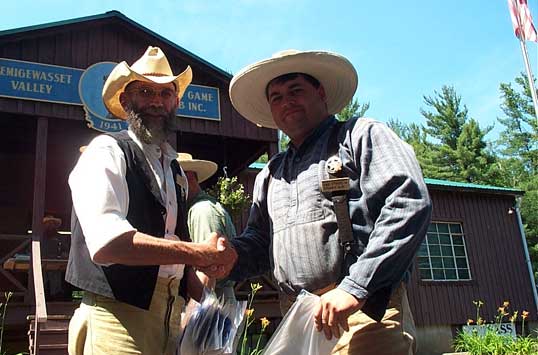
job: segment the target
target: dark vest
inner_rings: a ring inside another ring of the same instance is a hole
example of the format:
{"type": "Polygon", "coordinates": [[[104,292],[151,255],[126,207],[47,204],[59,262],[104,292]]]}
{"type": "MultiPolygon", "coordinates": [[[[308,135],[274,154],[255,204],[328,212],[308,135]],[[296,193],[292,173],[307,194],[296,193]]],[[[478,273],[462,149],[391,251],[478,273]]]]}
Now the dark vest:
{"type": "MultiPolygon", "coordinates": [[[[70,254],[66,275],[66,280],[77,287],[144,309],[149,309],[158,274],[159,265],[143,266],[131,266],[119,264],[115,264],[108,266],[101,266],[92,262],[77,218],[73,210],[72,221],[72,238],[70,254]]],[[[165,233],[165,224],[164,217],[166,210],[157,182],[143,152],[131,138],[113,134],[109,135],[116,139],[125,156],[126,164],[126,177],[129,193],[129,202],[127,220],[140,232],[153,236],[162,238],[165,233]]],[[[171,163],[172,174],[174,179],[178,204],[178,213],[175,234],[184,240],[189,242],[187,222],[186,193],[177,183],[178,177],[182,177],[179,163],[174,159],[171,163]]]]}

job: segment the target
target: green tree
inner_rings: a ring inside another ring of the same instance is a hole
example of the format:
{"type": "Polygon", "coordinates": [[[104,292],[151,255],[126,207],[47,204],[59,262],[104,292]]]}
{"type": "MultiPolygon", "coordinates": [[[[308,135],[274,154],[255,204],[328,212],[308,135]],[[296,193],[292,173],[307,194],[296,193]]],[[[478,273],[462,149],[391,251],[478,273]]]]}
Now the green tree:
{"type": "Polygon", "coordinates": [[[357,99],[354,99],[348,103],[336,116],[339,121],[346,121],[352,118],[357,117],[364,117],[365,113],[370,107],[370,103],[365,103],[363,104],[359,103],[357,99]]]}
{"type": "Polygon", "coordinates": [[[529,82],[525,75],[522,73],[514,79],[515,83],[500,83],[501,101],[501,108],[505,116],[498,118],[498,122],[505,127],[500,134],[498,142],[500,155],[503,158],[499,166],[504,174],[508,186],[523,189],[525,193],[521,203],[521,213],[523,221],[531,258],[536,277],[538,277],[538,143],[538,123],[535,116],[529,82]]]}
{"type": "Polygon", "coordinates": [[[412,146],[420,165],[424,176],[432,178],[438,177],[437,169],[437,165],[435,164],[434,145],[427,140],[428,136],[423,127],[424,126],[414,123],[406,124],[397,119],[391,118],[386,124],[403,140],[412,146]]]}
{"type": "Polygon", "coordinates": [[[522,165],[520,172],[528,176],[521,176],[521,181],[534,175],[538,172],[538,143],[537,138],[538,130],[538,125],[534,111],[530,89],[527,78],[522,74],[514,79],[516,83],[519,87],[519,91],[514,88],[511,83],[501,83],[500,87],[502,103],[501,108],[505,116],[497,119],[505,128],[499,136],[499,143],[501,146],[501,152],[504,156],[517,159],[522,165]]]}
{"type": "Polygon", "coordinates": [[[423,130],[426,134],[426,140],[430,142],[432,166],[425,170],[432,175],[429,177],[458,181],[488,184],[494,184],[497,176],[496,169],[492,169],[492,164],[496,162],[495,156],[488,148],[488,144],[484,137],[492,130],[493,126],[481,128],[476,120],[469,118],[467,107],[461,103],[461,98],[451,86],[443,86],[440,92],[435,91],[433,96],[424,96],[424,101],[429,109],[421,109],[421,113],[426,119],[426,125],[423,130]]]}

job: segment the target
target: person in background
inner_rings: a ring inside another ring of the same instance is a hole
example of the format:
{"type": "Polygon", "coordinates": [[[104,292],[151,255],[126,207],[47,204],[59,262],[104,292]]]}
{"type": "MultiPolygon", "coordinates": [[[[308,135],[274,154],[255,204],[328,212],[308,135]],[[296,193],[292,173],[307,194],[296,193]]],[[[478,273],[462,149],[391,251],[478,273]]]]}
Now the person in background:
{"type": "Polygon", "coordinates": [[[339,338],[332,354],[412,354],[416,352],[415,327],[407,299],[406,286],[412,261],[426,233],[430,221],[431,204],[418,162],[412,149],[383,123],[367,118],[353,119],[340,124],[335,117],[353,97],[359,79],[352,64],[339,54],[323,51],[305,51],[287,50],[246,67],[234,76],[230,85],[230,96],[233,105],[241,115],[258,125],[282,130],[291,139],[287,150],[272,157],[256,178],[250,215],[245,232],[230,241],[239,256],[229,278],[239,281],[271,270],[279,285],[282,310],[288,309],[301,289],[320,295],[320,301],[313,313],[316,326],[328,339],[339,338]]]}
{"type": "MultiPolygon", "coordinates": [[[[69,252],[69,237],[59,233],[59,229],[62,224],[62,220],[51,215],[47,215],[42,219],[43,229],[43,236],[41,250],[41,259],[63,260],[67,260],[69,252]]],[[[65,271],[61,269],[51,269],[45,268],[44,273],[44,285],[46,294],[48,300],[59,301],[64,301],[71,300],[71,292],[72,288],[64,281],[65,271]]],[[[50,264],[57,266],[60,264],[50,264]]],[[[48,265],[45,261],[44,265],[48,265]]]]}
{"type": "Polygon", "coordinates": [[[112,115],[129,123],[128,130],[98,136],[86,147],[69,177],[73,203],[72,224],[72,238],[66,280],[84,291],[82,302],[70,321],[69,332],[69,354],[174,354],[179,336],[180,317],[186,294],[199,300],[202,285],[190,265],[202,269],[212,277],[217,277],[223,273],[224,265],[234,262],[235,255],[228,246],[227,240],[214,233],[209,239],[210,243],[191,243],[188,235],[186,202],[187,180],[176,158],[178,154],[168,142],[168,137],[178,129],[176,113],[181,97],[193,78],[190,67],[178,75],[174,74],[165,55],[160,48],[150,46],[141,57],[130,66],[124,61],[115,66],[104,84],[102,95],[105,106],[112,115]]]}
{"type": "MultiPolygon", "coordinates": [[[[223,235],[233,238],[236,234],[236,230],[231,216],[217,200],[202,190],[200,184],[214,175],[218,168],[217,164],[212,161],[193,159],[191,154],[185,153],[178,153],[178,160],[185,172],[188,182],[188,196],[187,200],[188,214],[188,226],[191,239],[195,242],[205,242],[213,231],[223,235]]],[[[235,300],[235,296],[233,287],[235,283],[229,280],[216,281],[215,290],[218,297],[222,296],[226,299],[231,300],[235,300]]],[[[206,279],[205,281],[208,286],[212,286],[213,280],[206,279]]]]}

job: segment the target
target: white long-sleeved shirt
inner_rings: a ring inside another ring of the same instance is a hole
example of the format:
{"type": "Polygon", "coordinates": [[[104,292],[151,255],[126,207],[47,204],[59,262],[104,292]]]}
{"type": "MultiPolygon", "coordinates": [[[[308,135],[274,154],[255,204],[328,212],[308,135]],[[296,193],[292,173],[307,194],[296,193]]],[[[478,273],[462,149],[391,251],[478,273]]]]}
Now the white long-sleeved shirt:
{"type": "MultiPolygon", "coordinates": [[[[80,158],[69,177],[69,183],[71,190],[74,208],[80,223],[90,255],[92,259],[98,251],[116,238],[125,233],[137,230],[126,220],[129,203],[129,192],[126,180],[126,162],[123,152],[113,137],[106,135],[100,135],[91,141],[80,158]]],[[[131,130],[119,132],[127,135],[135,141],[144,153],[160,189],[162,199],[166,204],[166,213],[163,217],[165,222],[165,239],[174,240],[179,240],[175,233],[177,218],[177,202],[173,177],[170,166],[172,159],[176,159],[178,153],[166,142],[160,147],[154,144],[149,145],[140,141],[131,130]]],[[[174,265],[161,265],[159,271],[159,277],[169,277],[174,276],[180,279],[183,275],[184,265],[176,264],[174,265]]],[[[186,179],[183,188],[187,190],[186,179]]]]}

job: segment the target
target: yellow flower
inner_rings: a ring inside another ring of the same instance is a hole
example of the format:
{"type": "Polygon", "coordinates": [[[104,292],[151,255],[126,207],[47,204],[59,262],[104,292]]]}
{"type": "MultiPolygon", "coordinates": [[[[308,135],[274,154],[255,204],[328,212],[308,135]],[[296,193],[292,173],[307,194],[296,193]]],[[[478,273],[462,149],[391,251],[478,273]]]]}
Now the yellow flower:
{"type": "Polygon", "coordinates": [[[472,319],[468,319],[467,321],[467,325],[470,325],[474,323],[474,320],[472,319]]]}
{"type": "Polygon", "coordinates": [[[480,300],[476,300],[478,301],[473,301],[473,304],[478,307],[481,307],[483,304],[484,303],[480,300]]]}
{"type": "Polygon", "coordinates": [[[477,325],[480,325],[484,324],[484,321],[480,316],[477,320],[477,325]]]}
{"type": "Polygon", "coordinates": [[[266,328],[270,323],[270,321],[265,317],[263,317],[259,320],[261,321],[262,329],[262,330],[266,328]]]}
{"type": "Polygon", "coordinates": [[[517,320],[518,312],[519,311],[515,311],[512,316],[511,318],[510,316],[510,322],[513,323],[517,320]]]}
{"type": "Polygon", "coordinates": [[[509,307],[509,303],[510,305],[509,301],[504,301],[503,304],[504,309],[505,308],[509,307]]]}
{"type": "Polygon", "coordinates": [[[498,310],[499,313],[503,314],[505,310],[505,308],[503,307],[499,307],[498,310]]]}
{"type": "Polygon", "coordinates": [[[262,287],[263,286],[259,283],[251,283],[251,289],[253,293],[255,293],[261,289],[262,287]]]}
{"type": "Polygon", "coordinates": [[[528,317],[529,313],[528,311],[524,310],[521,315],[522,319],[526,319],[528,317]]]}
{"type": "Polygon", "coordinates": [[[247,317],[248,318],[252,317],[253,313],[254,313],[254,309],[246,309],[245,313],[247,317]]]}

